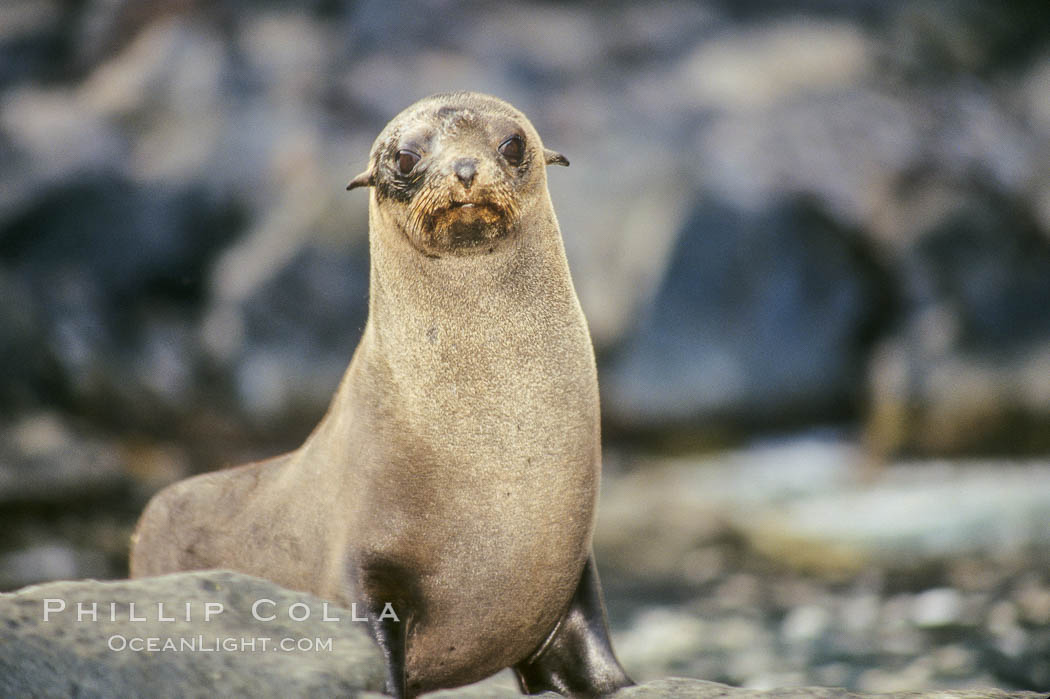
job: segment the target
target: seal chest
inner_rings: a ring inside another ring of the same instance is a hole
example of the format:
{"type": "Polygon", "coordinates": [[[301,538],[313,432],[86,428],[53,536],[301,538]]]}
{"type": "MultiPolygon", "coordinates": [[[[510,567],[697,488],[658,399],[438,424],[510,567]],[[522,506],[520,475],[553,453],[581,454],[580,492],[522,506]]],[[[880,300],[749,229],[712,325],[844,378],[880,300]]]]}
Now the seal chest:
{"type": "Polygon", "coordinates": [[[301,448],[278,459],[190,479],[156,495],[140,521],[131,562],[133,575],[206,567],[230,567],[368,609],[372,631],[387,660],[388,689],[397,697],[468,683],[513,665],[523,690],[595,695],[630,684],[609,646],[599,583],[590,551],[600,467],[599,407],[593,349],[571,280],[546,183],[545,165],[568,162],[544,146],[529,120],[505,102],[473,92],[428,97],[395,117],[374,142],[368,168],[347,187],[369,187],[371,274],[369,315],[364,334],[326,415],[301,448]],[[399,613],[396,622],[381,613],[388,603],[399,613]]]}

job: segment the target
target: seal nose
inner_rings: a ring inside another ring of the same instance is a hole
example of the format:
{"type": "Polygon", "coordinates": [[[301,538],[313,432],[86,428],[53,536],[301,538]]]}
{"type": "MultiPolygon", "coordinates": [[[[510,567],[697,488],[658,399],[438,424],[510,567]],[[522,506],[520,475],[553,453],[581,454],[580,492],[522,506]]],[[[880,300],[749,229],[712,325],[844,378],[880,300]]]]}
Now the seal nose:
{"type": "Polygon", "coordinates": [[[458,178],[466,188],[470,188],[477,172],[477,160],[472,158],[461,158],[454,163],[453,170],[458,178]]]}

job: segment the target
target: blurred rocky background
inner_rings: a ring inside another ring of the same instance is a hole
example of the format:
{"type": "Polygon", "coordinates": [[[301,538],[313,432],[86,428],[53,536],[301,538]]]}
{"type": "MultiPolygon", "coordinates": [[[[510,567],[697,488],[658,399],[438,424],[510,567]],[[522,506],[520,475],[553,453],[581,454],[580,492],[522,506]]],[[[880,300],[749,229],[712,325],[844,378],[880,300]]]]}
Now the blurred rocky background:
{"type": "Polygon", "coordinates": [[[408,6],[364,1],[4,0],[0,19],[0,589],[59,578],[124,576],[130,528],[150,493],[177,478],[296,446],[322,414],[361,331],[367,308],[367,197],[342,188],[364,166],[372,139],[396,112],[429,92],[466,88],[497,94],[518,106],[573,166],[549,172],[550,188],[598,355],[607,441],[604,507],[596,542],[623,661],[638,679],[680,674],[750,686],[833,684],[869,690],[986,686],[1050,690],[1050,13],[1044,0],[980,3],[958,0],[726,0],[617,3],[434,1],[408,6]]]}

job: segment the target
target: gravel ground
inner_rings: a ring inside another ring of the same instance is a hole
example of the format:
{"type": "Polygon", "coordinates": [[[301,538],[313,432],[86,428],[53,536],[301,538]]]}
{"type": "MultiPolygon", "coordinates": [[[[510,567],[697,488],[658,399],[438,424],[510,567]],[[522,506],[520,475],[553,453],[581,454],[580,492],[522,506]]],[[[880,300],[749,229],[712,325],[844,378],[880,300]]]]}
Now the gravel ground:
{"type": "Polygon", "coordinates": [[[986,462],[912,463],[873,468],[848,439],[803,436],[732,452],[673,460],[620,456],[621,473],[607,478],[596,546],[622,661],[641,681],[671,675],[694,677],[758,689],[812,685],[837,686],[873,692],[990,687],[1050,691],[1050,527],[1046,527],[1050,471],[1047,463],[986,462]]]}
{"type": "Polygon", "coordinates": [[[713,558],[735,559],[708,582],[694,587],[654,589],[642,582],[608,582],[608,602],[617,620],[617,650],[636,678],[647,680],[670,675],[695,677],[758,689],[811,685],[838,686],[873,692],[994,687],[1043,691],[1050,689],[1050,586],[1045,566],[1032,561],[962,558],[918,569],[871,569],[851,581],[835,582],[798,574],[741,551],[742,542],[727,542],[705,552],[713,558]]]}

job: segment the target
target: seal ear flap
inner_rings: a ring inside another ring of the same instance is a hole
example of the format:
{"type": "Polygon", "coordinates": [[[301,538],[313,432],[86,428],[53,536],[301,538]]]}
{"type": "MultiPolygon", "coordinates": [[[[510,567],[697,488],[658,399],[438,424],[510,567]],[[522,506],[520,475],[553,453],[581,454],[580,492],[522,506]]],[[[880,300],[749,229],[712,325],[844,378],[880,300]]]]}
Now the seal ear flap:
{"type": "Polygon", "coordinates": [[[358,187],[363,187],[372,186],[372,173],[370,169],[363,172],[351,179],[346,188],[348,191],[358,187]]]}
{"type": "Polygon", "coordinates": [[[545,158],[545,164],[548,165],[557,164],[568,167],[570,163],[567,158],[562,154],[550,149],[544,148],[545,158]]]}

